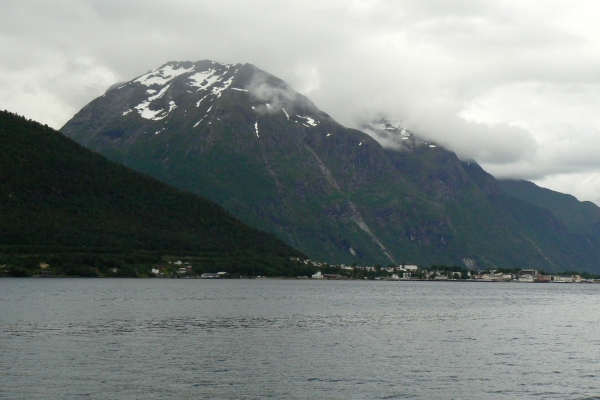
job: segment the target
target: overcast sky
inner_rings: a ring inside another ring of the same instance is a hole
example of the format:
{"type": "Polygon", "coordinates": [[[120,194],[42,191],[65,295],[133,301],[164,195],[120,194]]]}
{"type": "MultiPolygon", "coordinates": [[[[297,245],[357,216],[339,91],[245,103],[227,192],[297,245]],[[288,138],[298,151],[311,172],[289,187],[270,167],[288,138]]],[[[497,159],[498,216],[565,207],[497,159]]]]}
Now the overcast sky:
{"type": "Polygon", "coordinates": [[[548,188],[600,203],[600,1],[407,0],[284,0],[166,0],[0,0],[0,108],[19,113],[58,129],[80,109],[115,83],[132,79],[169,61],[192,61],[207,59],[229,63],[251,63],[287,81],[297,90],[311,98],[319,107],[346,126],[355,126],[362,120],[382,113],[429,140],[433,140],[456,152],[462,159],[474,159],[496,177],[526,178],[548,188]]]}

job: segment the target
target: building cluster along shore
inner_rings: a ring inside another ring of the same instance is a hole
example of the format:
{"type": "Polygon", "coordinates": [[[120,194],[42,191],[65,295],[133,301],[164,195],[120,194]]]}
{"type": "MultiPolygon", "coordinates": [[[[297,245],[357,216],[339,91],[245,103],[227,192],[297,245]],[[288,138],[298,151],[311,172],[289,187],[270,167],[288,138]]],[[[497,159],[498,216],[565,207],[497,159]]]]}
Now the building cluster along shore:
{"type": "MultiPolygon", "coordinates": [[[[456,266],[438,266],[434,265],[428,268],[422,268],[414,264],[390,265],[386,267],[349,265],[341,264],[337,265],[296,258],[291,258],[291,260],[310,267],[317,270],[315,274],[295,277],[301,279],[345,280],[352,279],[364,279],[395,281],[459,281],[482,282],[514,282],[537,283],[600,283],[600,276],[582,277],[581,273],[567,273],[551,274],[532,269],[521,269],[515,268],[508,270],[504,269],[492,270],[469,269],[456,266]]],[[[233,273],[223,272],[205,272],[201,274],[196,274],[188,262],[176,261],[168,263],[175,267],[172,273],[168,273],[163,267],[152,268],[151,273],[158,277],[211,279],[222,279],[242,277],[233,273]]],[[[267,276],[258,275],[253,278],[266,278],[267,276]]]]}
{"type": "MultiPolygon", "coordinates": [[[[465,281],[488,282],[513,282],[536,283],[600,283],[600,278],[584,278],[580,273],[568,273],[550,274],[533,269],[491,270],[463,269],[458,267],[434,266],[428,268],[421,268],[416,265],[406,265],[382,267],[372,266],[347,266],[343,264],[338,267],[345,271],[351,271],[355,276],[357,271],[372,272],[377,275],[372,279],[379,280],[406,281],[465,281]]],[[[339,274],[324,273],[318,271],[310,278],[331,280],[344,279],[352,279],[351,276],[339,274]]],[[[305,262],[318,266],[323,265],[307,260],[305,262]]],[[[366,276],[361,279],[368,279],[366,276]]]]}
{"type": "MultiPolygon", "coordinates": [[[[575,272],[549,273],[533,269],[522,269],[516,268],[483,270],[458,266],[436,265],[424,268],[414,264],[389,265],[384,267],[378,265],[368,266],[323,263],[307,259],[291,258],[294,274],[281,275],[276,273],[266,273],[254,270],[242,271],[225,266],[219,267],[198,266],[197,260],[190,258],[186,261],[174,258],[159,264],[148,265],[146,268],[134,269],[126,276],[117,266],[105,271],[95,268],[90,269],[91,274],[85,276],[116,277],[141,277],[205,279],[258,278],[283,278],[337,280],[351,279],[358,280],[417,281],[451,281],[549,283],[600,283],[600,276],[584,272],[575,272]]],[[[58,273],[49,263],[40,263],[38,271],[27,276],[55,277],[68,275],[58,273]]],[[[0,265],[0,276],[7,276],[7,265],[0,265]]]]}

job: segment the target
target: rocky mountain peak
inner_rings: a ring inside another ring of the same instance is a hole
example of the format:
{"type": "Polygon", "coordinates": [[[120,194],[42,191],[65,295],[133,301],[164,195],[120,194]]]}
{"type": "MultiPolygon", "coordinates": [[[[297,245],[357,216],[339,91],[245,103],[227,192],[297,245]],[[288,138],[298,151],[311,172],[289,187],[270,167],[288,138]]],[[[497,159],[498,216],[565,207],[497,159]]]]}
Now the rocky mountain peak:
{"type": "Polygon", "coordinates": [[[416,148],[427,148],[432,150],[440,147],[436,142],[426,141],[402,125],[402,122],[390,120],[384,117],[380,117],[372,121],[363,122],[359,128],[367,133],[379,142],[384,148],[390,148],[395,150],[410,151],[416,148]]]}
{"type": "MultiPolygon", "coordinates": [[[[147,139],[150,135],[169,135],[175,126],[190,129],[190,133],[205,131],[218,122],[235,124],[238,129],[241,122],[245,124],[247,132],[259,140],[261,136],[261,126],[266,118],[277,118],[289,124],[308,129],[318,127],[324,120],[334,123],[326,114],[318,110],[310,100],[296,92],[283,81],[250,64],[226,64],[208,60],[194,62],[169,62],[128,82],[114,86],[95,102],[94,113],[101,112],[102,118],[94,120],[95,130],[103,131],[106,140],[118,140],[130,142],[147,139]]],[[[87,115],[88,109],[84,108],[78,115],[85,120],[93,117],[87,115]]],[[[74,135],[75,139],[85,144],[91,138],[74,135]]],[[[61,129],[70,136],[73,125],[69,124],[61,129]]]]}

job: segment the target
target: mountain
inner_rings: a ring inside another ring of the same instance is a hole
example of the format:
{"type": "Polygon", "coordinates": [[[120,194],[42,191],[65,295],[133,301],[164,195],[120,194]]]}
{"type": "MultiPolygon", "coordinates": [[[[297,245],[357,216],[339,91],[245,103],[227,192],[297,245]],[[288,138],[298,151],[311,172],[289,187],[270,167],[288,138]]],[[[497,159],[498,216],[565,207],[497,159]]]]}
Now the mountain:
{"type": "Polygon", "coordinates": [[[548,270],[584,268],[595,271],[597,252],[579,241],[550,211],[504,193],[496,180],[473,162],[461,162],[454,154],[433,143],[426,142],[399,126],[384,120],[363,126],[369,134],[342,126],[281,80],[249,64],[228,65],[206,60],[197,62],[171,62],[128,82],[112,88],[83,108],[61,130],[65,135],[111,159],[175,186],[211,199],[248,224],[269,231],[314,259],[329,262],[381,264],[397,263],[454,264],[495,268],[529,267],[548,270]],[[388,139],[392,148],[384,148],[373,137],[388,139]]]}
{"type": "Polygon", "coordinates": [[[54,256],[62,254],[121,254],[122,258],[141,254],[152,255],[189,255],[209,257],[217,264],[255,259],[266,265],[270,262],[285,264],[282,260],[304,256],[272,235],[250,227],[237,220],[221,207],[196,195],[179,190],[147,176],[130,170],[82,147],[59,132],[8,112],[0,112],[0,221],[0,255],[4,258],[11,256],[39,255],[54,256]]]}

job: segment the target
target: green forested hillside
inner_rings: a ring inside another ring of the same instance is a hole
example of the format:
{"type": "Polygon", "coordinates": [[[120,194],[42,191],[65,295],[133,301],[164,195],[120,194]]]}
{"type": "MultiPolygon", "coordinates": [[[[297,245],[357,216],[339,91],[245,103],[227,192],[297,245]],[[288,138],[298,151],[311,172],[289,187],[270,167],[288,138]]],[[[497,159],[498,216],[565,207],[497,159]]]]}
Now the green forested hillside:
{"type": "MultiPolygon", "coordinates": [[[[546,209],[550,211],[572,231],[577,232],[588,231],[596,226],[600,225],[600,208],[592,202],[586,201],[581,202],[574,196],[557,192],[544,188],[538,186],[532,182],[521,180],[510,180],[497,180],[500,186],[504,192],[511,196],[546,209]]],[[[595,228],[599,233],[600,229],[595,228]]]]}
{"type": "Polygon", "coordinates": [[[19,264],[19,260],[43,260],[53,256],[59,264],[60,255],[71,257],[75,254],[86,254],[92,267],[96,261],[89,255],[104,255],[98,259],[155,259],[165,254],[183,254],[201,256],[219,265],[247,263],[269,268],[280,271],[291,256],[297,257],[303,255],[272,235],[252,228],[238,221],[219,206],[198,196],[171,187],[145,175],[132,171],[84,148],[51,128],[7,112],[0,112],[0,257],[0,261],[19,264]]]}

